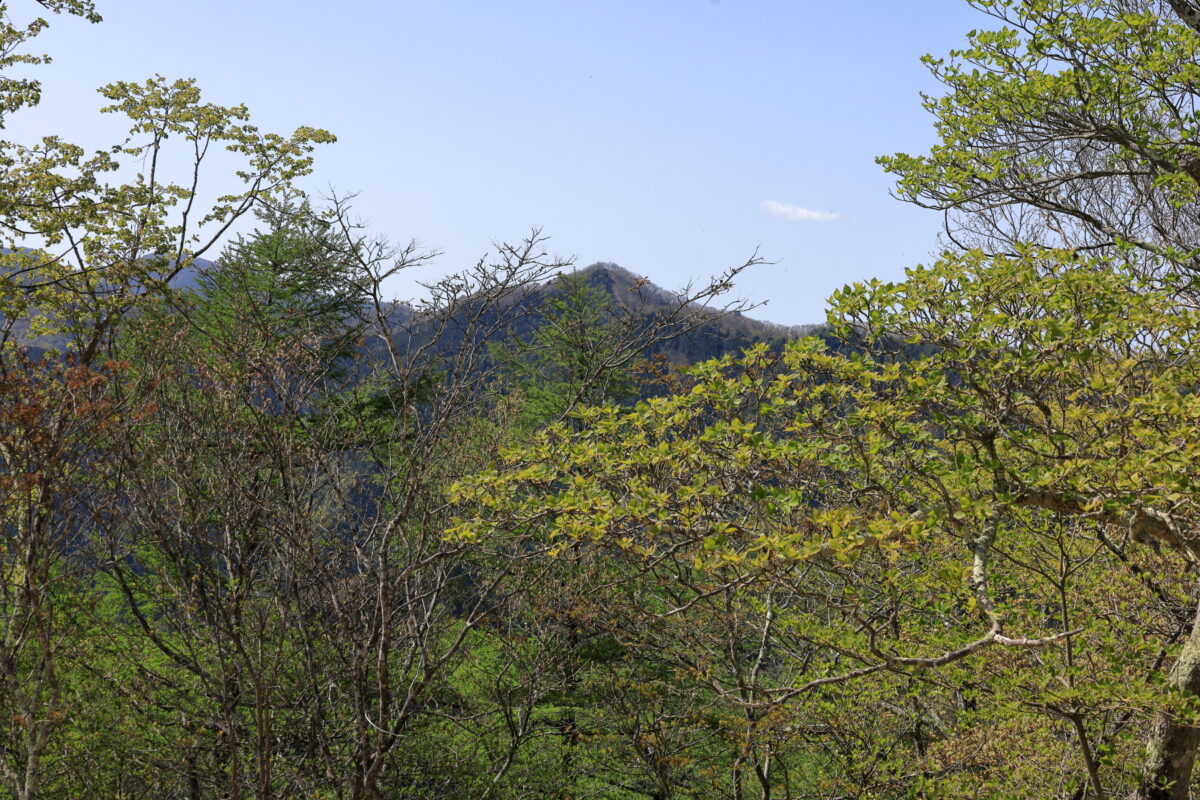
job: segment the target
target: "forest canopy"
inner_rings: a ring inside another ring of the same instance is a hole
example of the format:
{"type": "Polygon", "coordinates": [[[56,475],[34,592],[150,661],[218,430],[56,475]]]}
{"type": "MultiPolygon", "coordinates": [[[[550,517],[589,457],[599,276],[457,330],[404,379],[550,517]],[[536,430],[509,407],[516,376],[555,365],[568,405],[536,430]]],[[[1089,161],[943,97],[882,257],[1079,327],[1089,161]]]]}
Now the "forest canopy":
{"type": "MultiPolygon", "coordinates": [[[[129,139],[93,153],[53,135],[33,145],[0,141],[0,785],[11,798],[612,798],[1190,798],[1200,737],[1200,397],[1200,293],[1200,5],[1186,0],[969,0],[981,20],[962,48],[924,61],[945,90],[924,100],[939,141],[928,153],[880,157],[900,199],[944,215],[945,252],[898,281],[853,283],[833,295],[826,326],[803,337],[775,328],[757,344],[691,366],[652,356],[685,336],[733,339],[753,330],[722,297],[758,254],[684,293],[666,293],[622,272],[572,271],[536,230],[403,303],[388,297],[389,280],[434,258],[415,244],[393,245],[356,222],[345,198],[310,198],[298,185],[333,134],[313,126],[266,134],[243,106],[208,103],[193,80],[152,79],[103,87],[108,112],[129,118],[129,139]],[[205,207],[198,186],[222,149],[238,159],[236,190],[205,207]]],[[[0,6],[0,121],[41,99],[32,50],[47,20],[15,24],[7,14],[101,20],[83,0],[0,6]]]]}

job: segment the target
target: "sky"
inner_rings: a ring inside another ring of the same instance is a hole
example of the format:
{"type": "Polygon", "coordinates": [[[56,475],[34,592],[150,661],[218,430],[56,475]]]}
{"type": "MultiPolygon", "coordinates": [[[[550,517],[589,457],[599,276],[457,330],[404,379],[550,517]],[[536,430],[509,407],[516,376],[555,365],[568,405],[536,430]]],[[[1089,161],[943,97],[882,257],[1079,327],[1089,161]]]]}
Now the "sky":
{"type": "MultiPolygon", "coordinates": [[[[941,217],[889,197],[892,181],[873,160],[880,154],[926,151],[936,140],[919,94],[940,90],[919,61],[924,53],[944,55],[989,20],[959,0],[346,0],[336,4],[303,0],[98,0],[99,26],[60,16],[36,43],[55,63],[37,70],[45,88],[42,106],[11,118],[5,136],[21,141],[50,132],[92,148],[120,140],[120,121],[100,114],[99,85],[161,76],[195,78],[206,100],[227,105],[245,103],[262,129],[288,133],[301,124],[327,128],[340,140],[318,150],[314,173],[301,184],[314,194],[355,193],[354,210],[372,232],[401,244],[413,240],[442,253],[430,267],[393,285],[398,297],[419,295],[418,282],[472,265],[498,242],[519,240],[535,227],[550,237],[548,248],[582,267],[597,261],[615,262],[671,290],[702,280],[755,254],[772,262],[743,273],[734,295],[762,305],[749,315],[788,325],[821,322],[830,293],[847,283],[876,277],[892,281],[937,252],[941,217]]],[[[216,174],[205,186],[216,193],[227,179],[216,174]]]]}

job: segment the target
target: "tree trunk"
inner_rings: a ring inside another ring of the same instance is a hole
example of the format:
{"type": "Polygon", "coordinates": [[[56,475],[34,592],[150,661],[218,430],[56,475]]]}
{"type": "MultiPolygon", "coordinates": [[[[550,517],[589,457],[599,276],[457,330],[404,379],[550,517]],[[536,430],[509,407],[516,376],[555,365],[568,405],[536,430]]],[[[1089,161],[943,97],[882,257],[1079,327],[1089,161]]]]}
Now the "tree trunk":
{"type": "MultiPolygon", "coordinates": [[[[1129,800],[1187,800],[1191,797],[1190,782],[1194,763],[1200,743],[1200,728],[1184,725],[1167,712],[1160,711],[1155,715],[1150,728],[1141,783],[1129,800]]],[[[1195,695],[1200,695],[1200,607],[1191,632],[1170,672],[1168,684],[1173,688],[1195,695]]]]}
{"type": "Polygon", "coordinates": [[[1200,8],[1191,0],[1168,0],[1170,5],[1175,12],[1184,23],[1200,33],[1200,8]]]}

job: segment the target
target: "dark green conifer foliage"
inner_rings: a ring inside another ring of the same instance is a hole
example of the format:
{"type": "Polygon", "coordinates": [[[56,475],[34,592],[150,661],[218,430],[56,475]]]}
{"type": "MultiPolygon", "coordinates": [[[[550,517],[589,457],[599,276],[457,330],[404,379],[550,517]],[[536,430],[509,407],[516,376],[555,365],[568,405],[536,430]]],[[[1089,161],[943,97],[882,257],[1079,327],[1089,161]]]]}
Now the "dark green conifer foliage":
{"type": "Polygon", "coordinates": [[[622,334],[628,323],[614,307],[614,298],[590,285],[584,275],[573,273],[560,275],[554,282],[552,293],[545,302],[543,318],[526,342],[516,338],[505,345],[492,346],[493,356],[507,366],[507,378],[519,392],[523,404],[519,416],[520,426],[531,432],[564,417],[573,409],[580,406],[628,403],[637,396],[637,388],[633,368],[639,353],[622,352],[622,334]]]}

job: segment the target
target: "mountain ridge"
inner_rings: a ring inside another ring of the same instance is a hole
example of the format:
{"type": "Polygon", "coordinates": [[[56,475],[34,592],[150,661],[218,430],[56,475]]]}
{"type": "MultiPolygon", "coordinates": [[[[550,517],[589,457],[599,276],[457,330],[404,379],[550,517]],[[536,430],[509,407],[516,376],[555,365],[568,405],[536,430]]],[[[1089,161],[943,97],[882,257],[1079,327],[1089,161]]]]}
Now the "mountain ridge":
{"type": "MultiPolygon", "coordinates": [[[[538,326],[545,321],[547,304],[563,294],[568,278],[578,278],[589,289],[605,297],[613,306],[632,316],[642,315],[647,320],[687,298],[687,290],[673,292],[614,262],[598,261],[582,268],[557,274],[514,301],[528,306],[511,333],[519,339],[529,339],[538,326]]],[[[788,326],[749,317],[741,310],[712,307],[707,309],[697,303],[689,312],[711,314],[712,318],[683,333],[652,344],[641,354],[647,357],[662,356],[675,365],[691,364],[735,352],[760,342],[779,348],[787,341],[807,335],[820,335],[825,327],[820,324],[788,326]]],[[[14,337],[34,353],[51,349],[60,349],[65,343],[57,337],[30,337],[27,320],[19,320],[14,327],[14,337]]],[[[174,288],[185,291],[197,291],[199,275],[217,266],[216,262],[198,259],[170,281],[174,288]]],[[[409,322],[422,316],[420,304],[399,301],[393,310],[393,318],[402,322],[397,329],[409,328],[409,322]]]]}

